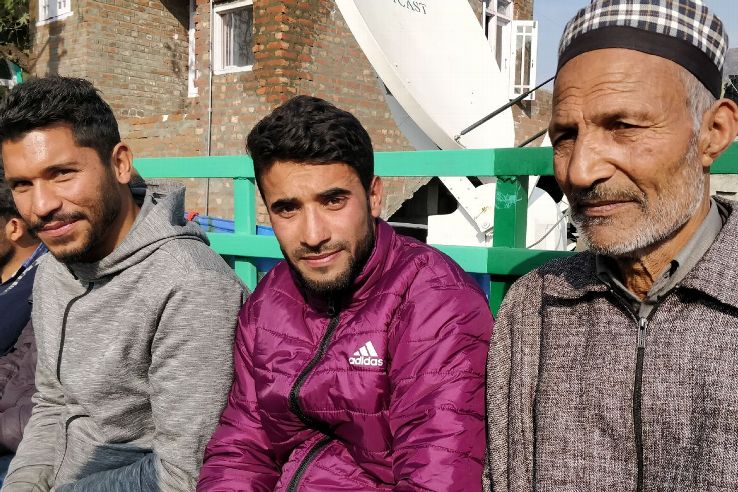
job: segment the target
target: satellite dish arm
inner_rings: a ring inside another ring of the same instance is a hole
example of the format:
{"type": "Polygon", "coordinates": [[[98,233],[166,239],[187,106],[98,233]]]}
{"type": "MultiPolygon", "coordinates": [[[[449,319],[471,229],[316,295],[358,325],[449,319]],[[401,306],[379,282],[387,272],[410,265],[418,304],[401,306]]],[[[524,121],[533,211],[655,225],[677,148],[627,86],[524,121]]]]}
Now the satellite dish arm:
{"type": "Polygon", "coordinates": [[[466,134],[472,131],[496,116],[511,107],[518,104],[531,94],[543,86],[554,80],[555,75],[532,89],[522,94],[496,110],[461,131],[458,135],[454,136],[454,140],[460,143],[460,138],[466,134]]]}

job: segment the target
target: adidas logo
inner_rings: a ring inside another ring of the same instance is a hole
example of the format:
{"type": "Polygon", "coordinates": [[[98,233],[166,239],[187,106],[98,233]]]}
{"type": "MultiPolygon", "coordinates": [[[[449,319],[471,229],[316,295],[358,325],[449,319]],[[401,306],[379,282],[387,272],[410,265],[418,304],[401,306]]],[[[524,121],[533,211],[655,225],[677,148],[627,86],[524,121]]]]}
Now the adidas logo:
{"type": "Polygon", "coordinates": [[[364,366],[372,366],[376,367],[383,366],[383,359],[378,357],[378,355],[371,341],[368,341],[353,354],[353,357],[349,357],[349,363],[353,365],[364,366]]]}

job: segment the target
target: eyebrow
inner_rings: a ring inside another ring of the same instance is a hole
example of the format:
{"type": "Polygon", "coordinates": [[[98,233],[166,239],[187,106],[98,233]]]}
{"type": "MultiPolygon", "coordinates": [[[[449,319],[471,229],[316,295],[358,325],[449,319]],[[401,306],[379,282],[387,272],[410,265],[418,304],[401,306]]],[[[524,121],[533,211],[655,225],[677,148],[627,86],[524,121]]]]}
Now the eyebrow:
{"type": "Polygon", "coordinates": [[[285,207],[298,205],[299,201],[297,198],[282,198],[270,203],[269,208],[273,211],[278,211],[285,208],[285,207]]]}
{"type": "Polygon", "coordinates": [[[631,110],[620,110],[606,111],[596,117],[602,121],[614,121],[622,119],[629,119],[641,121],[650,121],[652,118],[648,111],[641,109],[635,109],[631,110]]]}
{"type": "MultiPolygon", "coordinates": [[[[317,194],[317,198],[321,201],[325,201],[334,198],[353,195],[350,190],[338,187],[334,187],[317,194]]],[[[297,197],[287,197],[276,200],[269,205],[270,210],[277,211],[289,206],[298,206],[301,202],[297,197]]]]}
{"type": "MultiPolygon", "coordinates": [[[[64,161],[66,162],[57,163],[49,166],[43,169],[42,174],[50,174],[71,168],[77,168],[79,165],[79,163],[75,161],[64,161]]],[[[9,186],[23,181],[29,181],[29,178],[22,176],[10,178],[6,176],[6,182],[9,186]]]]}
{"type": "Polygon", "coordinates": [[[342,196],[348,196],[353,193],[349,190],[339,187],[335,187],[320,193],[318,197],[323,200],[334,198],[342,196]]]}
{"type": "MultiPolygon", "coordinates": [[[[652,116],[648,111],[641,109],[626,110],[618,109],[601,112],[600,114],[593,115],[593,120],[599,123],[605,122],[605,123],[617,121],[622,119],[645,123],[653,120],[652,116]]],[[[570,130],[576,130],[579,126],[577,122],[568,120],[560,121],[556,121],[556,114],[554,114],[549,127],[549,132],[552,133],[562,132],[570,130]]]]}

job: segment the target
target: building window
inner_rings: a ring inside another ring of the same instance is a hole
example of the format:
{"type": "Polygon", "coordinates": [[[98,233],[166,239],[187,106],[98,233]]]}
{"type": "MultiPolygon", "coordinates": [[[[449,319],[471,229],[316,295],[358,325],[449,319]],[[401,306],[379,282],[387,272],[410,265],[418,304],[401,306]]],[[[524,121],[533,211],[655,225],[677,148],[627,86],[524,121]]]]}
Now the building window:
{"type": "Polygon", "coordinates": [[[509,43],[510,37],[509,33],[510,25],[513,19],[513,5],[511,0],[484,0],[485,6],[485,32],[500,69],[504,71],[504,64],[506,61],[506,55],[509,51],[509,43]]]}
{"type": "Polygon", "coordinates": [[[253,41],[253,0],[243,0],[236,2],[217,5],[214,9],[214,72],[219,73],[225,73],[250,70],[254,64],[253,41]]]}
{"type": "Polygon", "coordinates": [[[71,0],[39,0],[39,15],[37,25],[39,25],[66,18],[72,15],[71,6],[71,0]]]}
{"type": "MultiPolygon", "coordinates": [[[[535,49],[537,45],[537,21],[513,21],[512,26],[513,38],[512,49],[510,57],[514,62],[511,67],[509,75],[509,80],[510,98],[513,99],[532,89],[535,85],[536,73],[536,62],[535,49]]],[[[534,94],[530,94],[526,99],[533,99],[534,94]]]]}
{"type": "MultiPolygon", "coordinates": [[[[536,76],[537,26],[537,21],[514,21],[513,5],[512,0],[484,0],[485,32],[502,75],[507,85],[508,99],[514,99],[533,88],[536,76]]],[[[529,100],[534,99],[534,93],[524,99],[529,100]]]]}

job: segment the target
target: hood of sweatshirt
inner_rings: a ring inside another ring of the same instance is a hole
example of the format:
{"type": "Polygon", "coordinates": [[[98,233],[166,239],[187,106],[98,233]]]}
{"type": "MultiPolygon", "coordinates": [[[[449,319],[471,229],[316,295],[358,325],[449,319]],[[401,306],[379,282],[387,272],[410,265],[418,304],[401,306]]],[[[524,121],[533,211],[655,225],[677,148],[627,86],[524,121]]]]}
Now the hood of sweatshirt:
{"type": "Polygon", "coordinates": [[[184,186],[175,184],[149,184],[145,187],[131,189],[141,208],[133,226],[121,243],[107,256],[97,262],[85,263],[74,263],[67,265],[73,275],[84,282],[91,282],[114,275],[123,270],[142,261],[159,248],[163,243],[174,240],[194,240],[210,244],[203,230],[195,223],[184,219],[184,202],[185,190],[184,186]]]}

